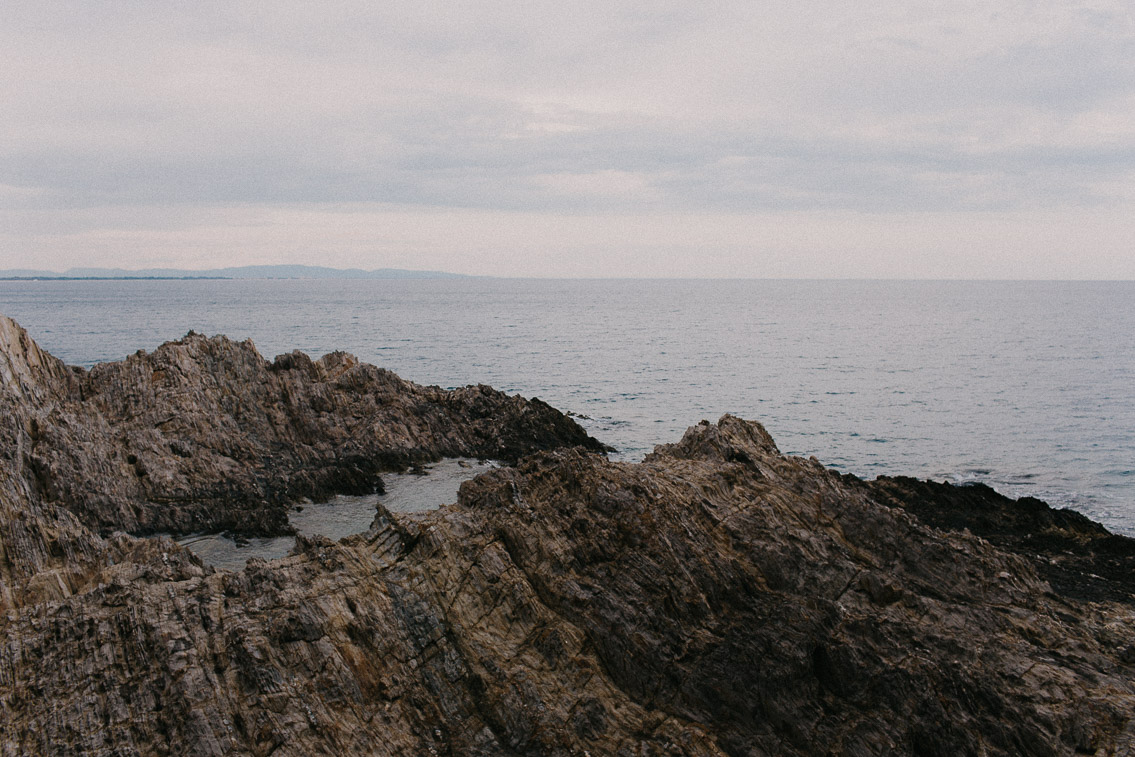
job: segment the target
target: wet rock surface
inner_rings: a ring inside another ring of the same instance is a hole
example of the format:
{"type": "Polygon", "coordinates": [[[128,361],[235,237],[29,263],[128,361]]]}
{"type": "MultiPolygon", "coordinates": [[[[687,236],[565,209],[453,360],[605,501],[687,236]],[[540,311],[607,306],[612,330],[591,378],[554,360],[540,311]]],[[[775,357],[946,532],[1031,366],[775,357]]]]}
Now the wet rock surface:
{"type": "Polygon", "coordinates": [[[1028,497],[1014,501],[981,484],[958,486],[903,477],[881,477],[867,484],[880,501],[907,509],[925,523],[944,529],[969,531],[997,545],[1031,558],[1035,569],[1061,595],[1075,599],[1129,601],[1135,594],[1135,539],[1115,534],[1081,514],[1068,509],[1056,509],[1037,499],[1028,497]]]}
{"type": "MultiPolygon", "coordinates": [[[[230,572],[214,572],[169,539],[100,536],[26,479],[19,442],[0,459],[0,713],[0,753],[112,754],[645,755],[1128,754],[1135,745],[1135,600],[1117,592],[1089,599],[1058,588],[1038,571],[1037,556],[996,533],[982,539],[971,522],[926,523],[919,503],[949,505],[949,490],[923,492],[912,482],[860,482],[809,460],[782,456],[761,425],[729,416],[691,428],[679,443],[661,446],[641,464],[616,463],[579,447],[541,451],[463,484],[457,504],[427,513],[397,514],[381,510],[369,532],[337,542],[300,536],[292,556],[230,572]]],[[[82,377],[46,361],[47,387],[3,369],[6,432],[19,436],[52,391],[67,397],[82,377]]]]}

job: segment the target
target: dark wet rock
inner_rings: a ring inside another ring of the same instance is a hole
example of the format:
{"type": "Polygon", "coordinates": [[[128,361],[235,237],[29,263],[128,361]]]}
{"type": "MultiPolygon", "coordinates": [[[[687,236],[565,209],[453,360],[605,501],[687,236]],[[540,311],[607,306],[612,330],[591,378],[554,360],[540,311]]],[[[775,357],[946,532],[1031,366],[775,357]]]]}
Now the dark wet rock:
{"type": "MultiPolygon", "coordinates": [[[[658,755],[1120,755],[1135,748],[1135,602],[1116,596],[1090,601],[1053,590],[1034,556],[963,530],[933,526],[914,513],[927,496],[912,483],[868,485],[807,460],[782,456],[761,425],[728,416],[690,429],[679,443],[660,447],[641,464],[616,463],[577,447],[538,452],[463,484],[457,505],[409,516],[380,510],[370,531],[344,540],[298,537],[292,555],[274,562],[253,559],[241,572],[215,572],[169,539],[99,536],[22,475],[19,454],[0,460],[0,713],[0,752],[101,754],[658,755]]],[[[80,376],[46,366],[59,385],[28,389],[0,420],[29,444],[28,420],[39,419],[36,437],[53,434],[50,418],[20,408],[67,394],[80,376]]],[[[296,356],[280,371],[317,372],[296,356]]]]}
{"type": "Polygon", "coordinates": [[[1058,509],[1032,497],[1013,500],[982,484],[958,486],[903,477],[882,477],[867,484],[879,500],[906,509],[924,522],[939,528],[957,531],[967,530],[1001,547],[1031,558],[1035,570],[1061,595],[1075,599],[1129,601],[1135,600],[1135,539],[1111,533],[1101,525],[1070,509],[1058,509]]]}

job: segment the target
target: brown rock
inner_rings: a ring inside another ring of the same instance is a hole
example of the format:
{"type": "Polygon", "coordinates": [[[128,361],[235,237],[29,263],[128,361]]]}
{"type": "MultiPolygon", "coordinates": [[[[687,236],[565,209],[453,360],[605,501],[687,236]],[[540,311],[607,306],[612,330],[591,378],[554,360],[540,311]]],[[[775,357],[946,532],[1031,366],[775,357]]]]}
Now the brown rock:
{"type": "Polygon", "coordinates": [[[23,433],[6,441],[11,453],[23,458],[25,472],[39,499],[65,507],[104,535],[119,529],[132,533],[218,531],[268,535],[288,532],[287,506],[304,498],[323,500],[335,493],[360,494],[382,490],[381,473],[448,456],[470,456],[508,460],[539,449],[577,444],[596,450],[605,449],[569,419],[538,400],[510,397],[482,385],[449,391],[412,384],[344,353],[331,353],[315,362],[298,351],[267,363],[248,340],[237,344],[223,337],[208,338],[192,332],[180,341],[166,343],[150,354],[139,352],[122,362],[97,365],[89,371],[70,369],[38,348],[16,324],[0,316],[0,372],[5,400],[25,416],[23,433]]]}
{"type": "MultiPolygon", "coordinates": [[[[457,505],[413,517],[381,511],[369,533],[338,542],[300,538],[293,556],[269,563],[255,559],[239,573],[213,572],[168,539],[100,538],[21,476],[18,455],[0,464],[0,543],[6,601],[0,619],[0,753],[223,754],[533,755],[1124,754],[1135,748],[1135,683],[1130,663],[1135,607],[1130,601],[1087,601],[1053,592],[1029,558],[968,533],[929,527],[882,491],[808,461],[782,456],[761,426],[728,416],[693,428],[677,444],[661,447],[641,464],[614,463],[579,448],[539,452],[464,484],[457,505]]],[[[61,420],[25,397],[10,401],[3,422],[18,432],[34,416],[47,436],[61,420]]],[[[38,396],[70,396],[66,372],[38,396]]],[[[218,427],[223,420],[202,416],[199,426],[218,427]]],[[[87,460],[74,472],[101,471],[87,460]]]]}

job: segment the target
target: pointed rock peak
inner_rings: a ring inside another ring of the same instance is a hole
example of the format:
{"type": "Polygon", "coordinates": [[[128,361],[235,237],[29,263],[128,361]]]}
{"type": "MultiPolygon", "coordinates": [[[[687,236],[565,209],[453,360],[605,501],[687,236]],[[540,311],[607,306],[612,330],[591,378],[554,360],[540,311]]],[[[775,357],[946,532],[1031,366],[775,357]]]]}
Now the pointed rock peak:
{"type": "Polygon", "coordinates": [[[755,421],[748,421],[726,413],[715,425],[704,421],[688,429],[678,443],[657,446],[652,454],[647,456],[646,461],[656,457],[750,463],[761,458],[780,457],[780,452],[771,436],[761,424],[755,421]]]}
{"type": "Polygon", "coordinates": [[[293,350],[292,352],[281,354],[276,356],[273,362],[269,367],[273,372],[288,371],[298,371],[308,376],[313,378],[317,375],[314,363],[310,357],[305,353],[299,350],[293,350]]]}
{"type": "Polygon", "coordinates": [[[321,380],[331,381],[360,364],[359,359],[352,354],[341,351],[336,351],[324,355],[315,362],[321,380]]]}
{"type": "Polygon", "coordinates": [[[41,349],[37,344],[17,322],[0,314],[0,386],[6,391],[28,399],[42,399],[49,395],[68,393],[70,374],[63,362],[41,349]]]}

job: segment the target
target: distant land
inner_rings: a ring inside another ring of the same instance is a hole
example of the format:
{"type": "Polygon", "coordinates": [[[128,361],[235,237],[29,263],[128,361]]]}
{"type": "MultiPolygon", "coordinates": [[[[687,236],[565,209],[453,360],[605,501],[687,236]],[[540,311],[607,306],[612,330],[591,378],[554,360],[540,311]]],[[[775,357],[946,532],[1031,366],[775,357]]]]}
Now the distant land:
{"type": "Polygon", "coordinates": [[[132,270],[117,268],[71,268],[64,272],[24,269],[0,270],[0,279],[7,280],[35,279],[40,280],[142,279],[408,279],[469,278],[465,275],[436,271],[424,271],[388,268],[372,270],[336,268],[300,265],[259,265],[198,270],[159,268],[132,270]]]}

